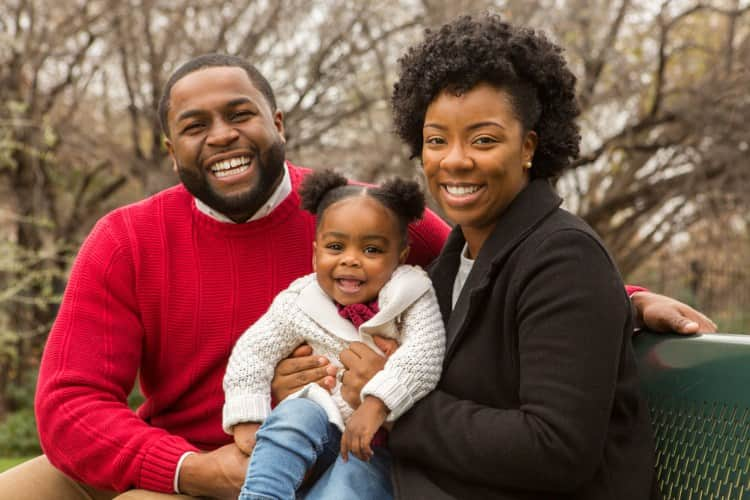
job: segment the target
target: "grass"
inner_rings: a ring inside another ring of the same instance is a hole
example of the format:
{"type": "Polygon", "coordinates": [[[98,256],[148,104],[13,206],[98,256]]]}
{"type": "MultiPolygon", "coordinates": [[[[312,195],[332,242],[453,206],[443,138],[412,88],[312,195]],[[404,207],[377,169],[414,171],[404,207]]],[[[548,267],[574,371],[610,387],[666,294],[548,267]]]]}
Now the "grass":
{"type": "Polygon", "coordinates": [[[33,457],[0,457],[0,473],[14,466],[32,458],[33,457]]]}

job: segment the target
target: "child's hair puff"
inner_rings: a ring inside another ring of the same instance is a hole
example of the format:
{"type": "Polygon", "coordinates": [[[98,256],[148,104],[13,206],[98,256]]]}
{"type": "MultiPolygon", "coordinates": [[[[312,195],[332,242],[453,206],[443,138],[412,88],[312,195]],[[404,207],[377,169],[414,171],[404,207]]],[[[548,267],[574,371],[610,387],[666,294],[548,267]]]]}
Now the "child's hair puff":
{"type": "Polygon", "coordinates": [[[301,199],[301,205],[303,209],[314,214],[318,214],[319,207],[325,197],[331,190],[348,185],[348,181],[346,178],[332,170],[323,170],[311,174],[305,177],[300,188],[299,192],[301,199]]]}
{"type": "Polygon", "coordinates": [[[419,184],[415,181],[407,180],[398,177],[394,177],[377,187],[368,188],[368,194],[377,199],[385,206],[395,212],[398,216],[406,219],[408,223],[421,219],[425,208],[425,196],[419,184]]]}
{"type": "Polygon", "coordinates": [[[316,215],[319,225],[326,209],[335,202],[354,196],[368,196],[374,199],[394,213],[399,223],[399,227],[405,245],[408,238],[408,224],[421,218],[425,208],[425,199],[422,189],[416,181],[395,177],[378,186],[370,186],[349,184],[346,178],[331,170],[323,170],[312,173],[305,177],[299,190],[302,208],[316,215]]]}

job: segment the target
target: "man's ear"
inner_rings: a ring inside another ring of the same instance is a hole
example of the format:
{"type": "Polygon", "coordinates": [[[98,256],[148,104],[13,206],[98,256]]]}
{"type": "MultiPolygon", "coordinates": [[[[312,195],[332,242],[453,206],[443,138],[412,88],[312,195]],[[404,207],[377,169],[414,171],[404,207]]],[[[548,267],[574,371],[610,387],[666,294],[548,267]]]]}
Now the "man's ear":
{"type": "Polygon", "coordinates": [[[169,138],[165,138],[164,142],[169,155],[172,161],[172,170],[176,173],[178,170],[177,162],[174,153],[174,151],[172,143],[169,138]]]}
{"type": "Polygon", "coordinates": [[[273,121],[276,128],[282,140],[282,142],[286,143],[285,134],[283,115],[282,111],[278,110],[274,114],[273,121]]]}
{"type": "Polygon", "coordinates": [[[316,271],[316,248],[317,246],[316,242],[313,242],[313,248],[312,263],[313,271],[316,271]]]}
{"type": "Polygon", "coordinates": [[[410,246],[408,245],[400,252],[399,259],[399,264],[402,265],[405,263],[408,257],[410,250],[410,246]]]}

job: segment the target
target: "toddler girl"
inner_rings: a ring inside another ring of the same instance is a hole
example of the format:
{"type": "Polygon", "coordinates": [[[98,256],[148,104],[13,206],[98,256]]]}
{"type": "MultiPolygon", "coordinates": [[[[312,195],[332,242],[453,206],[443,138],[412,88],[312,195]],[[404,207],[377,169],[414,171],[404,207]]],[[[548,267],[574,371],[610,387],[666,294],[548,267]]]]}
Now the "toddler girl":
{"type": "Polygon", "coordinates": [[[300,191],[303,208],[317,215],[312,274],[298,279],[276,297],[267,313],[242,335],[231,354],[224,381],[223,427],[251,458],[240,499],[267,498],[391,498],[390,459],[380,427],[386,422],[393,421],[436,386],[440,376],[445,340],[442,318],[430,280],[421,268],[403,265],[408,254],[407,225],[422,216],[425,198],[416,182],[395,179],[377,187],[349,185],[344,177],[326,170],[308,175],[300,191]],[[270,384],[276,364],[304,341],[318,354],[338,363],[338,353],[353,341],[363,342],[378,352],[373,335],[396,340],[400,346],[388,358],[384,368],[363,387],[360,406],[354,410],[340,397],[341,377],[331,393],[312,383],[271,409],[270,384]],[[299,491],[308,469],[310,474],[307,491],[299,491]]]}

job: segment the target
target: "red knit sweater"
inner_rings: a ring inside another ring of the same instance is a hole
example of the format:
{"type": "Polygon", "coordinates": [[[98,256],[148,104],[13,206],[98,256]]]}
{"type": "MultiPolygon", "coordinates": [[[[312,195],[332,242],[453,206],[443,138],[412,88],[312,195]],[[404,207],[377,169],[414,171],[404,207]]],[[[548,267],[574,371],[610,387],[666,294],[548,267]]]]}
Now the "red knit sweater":
{"type": "MultiPolygon", "coordinates": [[[[123,490],[135,487],[171,493],[177,459],[187,450],[212,449],[232,441],[221,428],[222,379],[231,348],[240,334],[266,311],[274,296],[297,278],[311,272],[314,217],[299,208],[298,184],[307,171],[290,165],[293,193],[266,217],[244,224],[220,223],[197,210],[192,197],[180,184],[138,203],[115,210],[97,223],[77,256],[56,322],[49,336],[41,366],[36,401],[39,437],[50,462],[75,479],[99,488],[123,490]],[[134,414],[125,402],[138,374],[146,403],[134,414]]],[[[426,265],[438,254],[449,228],[431,212],[411,232],[412,248],[409,263],[426,265]]]]}

